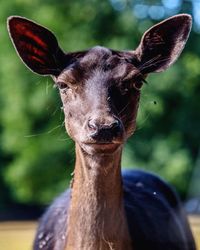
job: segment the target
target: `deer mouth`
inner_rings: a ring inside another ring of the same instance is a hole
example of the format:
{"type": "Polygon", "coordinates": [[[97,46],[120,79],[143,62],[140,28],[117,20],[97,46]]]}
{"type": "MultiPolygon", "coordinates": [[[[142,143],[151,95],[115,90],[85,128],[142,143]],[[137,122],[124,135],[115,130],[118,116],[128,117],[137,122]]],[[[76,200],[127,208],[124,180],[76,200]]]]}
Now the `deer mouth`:
{"type": "Polygon", "coordinates": [[[82,149],[90,154],[98,153],[107,154],[111,154],[115,152],[123,143],[121,142],[85,142],[81,144],[81,147],[82,149]]]}
{"type": "Polygon", "coordinates": [[[122,143],[108,142],[96,142],[94,143],[85,143],[85,144],[90,146],[93,147],[115,147],[120,145],[122,143]]]}

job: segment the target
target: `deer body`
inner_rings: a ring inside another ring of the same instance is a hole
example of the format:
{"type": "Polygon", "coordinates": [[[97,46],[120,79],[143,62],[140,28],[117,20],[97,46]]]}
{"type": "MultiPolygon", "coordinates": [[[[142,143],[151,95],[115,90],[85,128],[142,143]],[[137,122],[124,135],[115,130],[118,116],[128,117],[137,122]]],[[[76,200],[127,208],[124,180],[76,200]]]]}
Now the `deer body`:
{"type": "Polygon", "coordinates": [[[138,48],[134,51],[116,51],[98,46],[82,52],[64,53],[60,48],[55,37],[50,31],[31,21],[20,17],[13,17],[9,19],[9,31],[14,44],[20,56],[27,66],[37,73],[44,75],[51,75],[59,89],[64,109],[66,130],[76,144],[76,160],[73,184],[71,188],[58,198],[43,217],[39,226],[34,245],[34,249],[57,250],[156,250],[195,250],[195,244],[187,220],[181,207],[180,202],[173,190],[166,183],[155,176],[141,171],[128,171],[121,174],[121,158],[123,146],[126,141],[134,132],[136,125],[136,118],[142,84],[148,73],[162,71],[171,65],[177,58],[185,45],[191,26],[191,17],[184,14],[175,16],[153,27],[145,33],[138,48]]]}
{"type": "Polygon", "coordinates": [[[137,170],[127,170],[121,173],[120,168],[113,183],[108,172],[107,179],[104,172],[102,183],[107,183],[107,187],[101,188],[100,191],[106,191],[107,195],[103,192],[103,196],[99,203],[96,200],[97,195],[95,190],[95,207],[93,203],[91,182],[87,182],[88,186],[87,194],[82,184],[80,187],[76,197],[74,193],[75,187],[75,182],[72,190],[69,189],[58,198],[54,202],[42,218],[38,229],[34,244],[34,250],[42,249],[46,250],[53,249],[57,250],[64,249],[99,249],[108,250],[115,249],[119,250],[124,249],[142,250],[151,249],[159,250],[164,249],[171,250],[169,249],[178,250],[195,249],[194,242],[184,212],[181,207],[180,202],[172,189],[164,182],[156,176],[148,173],[137,170]],[[123,187],[116,187],[123,179],[123,187]],[[79,199],[75,202],[75,206],[72,205],[75,197],[79,199]],[[118,193],[119,189],[123,192],[120,196],[118,193]],[[105,198],[110,198],[107,205],[105,198]],[[118,198],[117,204],[112,200],[118,198]],[[70,206],[75,212],[70,212],[70,206]],[[70,216],[72,216],[73,221],[70,221],[70,216]],[[112,202],[111,206],[109,207],[110,202],[112,202]],[[110,181],[108,185],[108,177],[110,181]],[[128,233],[126,230],[128,225],[128,233]],[[67,231],[73,229],[71,232],[67,231]]]}

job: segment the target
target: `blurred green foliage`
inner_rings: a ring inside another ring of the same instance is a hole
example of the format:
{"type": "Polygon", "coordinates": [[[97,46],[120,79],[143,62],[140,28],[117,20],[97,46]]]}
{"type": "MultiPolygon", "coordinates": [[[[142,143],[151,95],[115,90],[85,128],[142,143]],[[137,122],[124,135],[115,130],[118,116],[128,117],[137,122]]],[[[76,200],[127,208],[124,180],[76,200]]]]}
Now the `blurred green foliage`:
{"type": "MultiPolygon", "coordinates": [[[[148,15],[138,16],[136,10],[141,10],[142,6],[137,6],[138,2],[147,3],[149,7],[154,6],[163,6],[167,1],[163,1],[87,0],[83,1],[79,0],[47,0],[43,1],[35,0],[12,0],[1,2],[0,31],[0,166],[0,207],[6,207],[10,202],[30,204],[48,204],[52,198],[66,188],[70,180],[70,174],[73,170],[74,160],[74,150],[73,143],[67,135],[65,131],[63,122],[64,118],[58,93],[53,87],[52,80],[35,75],[25,67],[17,56],[9,39],[6,29],[6,18],[11,15],[20,15],[34,20],[52,30],[56,35],[62,48],[66,51],[73,51],[86,49],[97,44],[115,49],[133,49],[137,46],[144,31],[157,21],[159,17],[152,14],[148,15]]],[[[143,88],[136,133],[127,143],[123,158],[123,166],[128,167],[139,167],[156,172],[172,183],[183,197],[200,195],[200,185],[195,177],[200,175],[199,171],[200,146],[200,118],[199,114],[200,106],[200,37],[197,32],[192,31],[189,41],[181,57],[173,67],[164,73],[152,75],[148,77],[149,84],[143,88]]],[[[192,2],[183,2],[180,6],[170,10],[168,6],[162,18],[180,12],[192,13],[192,2]]]]}

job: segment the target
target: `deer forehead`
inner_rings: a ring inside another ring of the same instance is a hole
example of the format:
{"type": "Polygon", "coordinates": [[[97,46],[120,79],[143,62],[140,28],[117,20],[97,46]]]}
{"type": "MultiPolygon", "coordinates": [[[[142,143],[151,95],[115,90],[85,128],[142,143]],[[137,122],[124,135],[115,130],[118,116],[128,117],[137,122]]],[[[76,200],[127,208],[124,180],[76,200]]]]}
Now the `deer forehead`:
{"type": "Polygon", "coordinates": [[[126,52],[117,52],[104,47],[97,46],[90,49],[85,53],[84,51],[82,57],[76,59],[74,63],[66,68],[62,72],[58,77],[58,81],[63,81],[67,83],[76,84],[81,84],[86,83],[89,85],[94,85],[98,88],[99,85],[107,87],[114,82],[118,84],[125,78],[129,75],[139,74],[139,70],[136,68],[132,62],[133,60],[133,54],[129,54],[126,52]]]}

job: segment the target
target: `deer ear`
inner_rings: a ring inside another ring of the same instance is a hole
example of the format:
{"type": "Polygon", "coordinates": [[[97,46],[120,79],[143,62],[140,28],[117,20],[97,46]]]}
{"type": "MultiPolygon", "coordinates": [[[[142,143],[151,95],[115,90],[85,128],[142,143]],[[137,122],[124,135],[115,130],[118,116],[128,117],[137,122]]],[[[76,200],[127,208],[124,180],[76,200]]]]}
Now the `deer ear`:
{"type": "Polygon", "coordinates": [[[9,34],[14,46],[17,50],[18,54],[25,64],[33,71],[39,74],[44,75],[52,75],[57,76],[65,67],[66,56],[59,46],[56,38],[52,32],[41,26],[25,18],[20,17],[16,16],[12,16],[8,18],[8,28],[9,34]]]}
{"type": "Polygon", "coordinates": [[[135,54],[139,62],[139,67],[142,73],[160,72],[163,71],[169,67],[170,65],[174,63],[181,53],[184,47],[189,35],[191,28],[192,23],[192,19],[190,15],[184,14],[180,14],[167,19],[154,26],[145,32],[138,47],[135,52],[135,54]]]}

